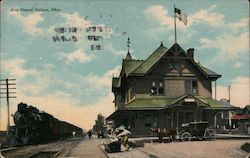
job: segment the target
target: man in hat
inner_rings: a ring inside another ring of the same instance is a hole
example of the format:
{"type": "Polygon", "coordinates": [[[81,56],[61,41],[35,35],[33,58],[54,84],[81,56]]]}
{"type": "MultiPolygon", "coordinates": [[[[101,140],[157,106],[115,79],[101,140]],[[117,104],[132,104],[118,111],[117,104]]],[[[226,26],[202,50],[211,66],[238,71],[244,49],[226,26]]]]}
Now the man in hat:
{"type": "Polygon", "coordinates": [[[129,149],[128,139],[128,135],[132,133],[131,132],[124,128],[119,128],[123,131],[121,133],[116,136],[118,137],[122,137],[122,144],[125,148],[125,151],[128,151],[129,149]]]}

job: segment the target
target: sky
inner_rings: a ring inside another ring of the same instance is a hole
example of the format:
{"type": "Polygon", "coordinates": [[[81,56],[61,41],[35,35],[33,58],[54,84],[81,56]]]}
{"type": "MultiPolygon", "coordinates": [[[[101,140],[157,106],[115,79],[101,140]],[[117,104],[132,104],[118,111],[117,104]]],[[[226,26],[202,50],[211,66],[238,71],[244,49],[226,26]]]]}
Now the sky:
{"type": "MultiPolygon", "coordinates": [[[[114,97],[111,91],[112,76],[118,76],[121,68],[122,59],[127,55],[127,39],[130,38],[130,51],[134,59],[146,59],[154,50],[158,48],[161,42],[169,49],[174,43],[174,6],[187,15],[187,26],[176,18],[177,32],[177,42],[184,50],[195,48],[194,56],[195,60],[217,73],[223,76],[217,80],[217,99],[228,98],[227,86],[231,84],[231,103],[236,106],[243,107],[249,103],[250,99],[250,84],[249,45],[249,5],[247,0],[234,1],[230,0],[226,1],[212,0],[206,1],[191,0],[187,1],[179,0],[172,1],[148,0],[144,1],[140,0],[135,1],[129,0],[120,1],[108,0],[101,1],[57,0],[52,1],[10,0],[2,0],[1,5],[1,47],[0,51],[1,71],[0,79],[15,78],[17,98],[10,100],[11,113],[15,113],[18,103],[23,102],[35,106],[39,109],[49,113],[60,119],[72,123],[85,129],[91,129],[99,113],[107,117],[115,110],[113,102],[114,97]],[[100,39],[93,40],[93,36],[100,39]],[[69,41],[63,41],[63,37],[69,41]]],[[[1,129],[6,129],[6,101],[1,98],[1,129]]]]}

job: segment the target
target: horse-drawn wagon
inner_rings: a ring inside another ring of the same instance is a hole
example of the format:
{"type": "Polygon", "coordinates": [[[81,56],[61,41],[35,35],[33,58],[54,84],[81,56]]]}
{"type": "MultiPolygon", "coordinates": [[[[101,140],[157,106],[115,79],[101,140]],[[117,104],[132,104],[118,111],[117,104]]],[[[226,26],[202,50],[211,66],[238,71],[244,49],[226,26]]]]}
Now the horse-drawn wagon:
{"type": "Polygon", "coordinates": [[[208,122],[202,121],[204,122],[192,122],[185,124],[184,124],[178,129],[178,133],[180,140],[185,141],[190,141],[192,139],[203,139],[210,140],[215,138],[216,131],[212,128],[208,126],[208,122]]]}

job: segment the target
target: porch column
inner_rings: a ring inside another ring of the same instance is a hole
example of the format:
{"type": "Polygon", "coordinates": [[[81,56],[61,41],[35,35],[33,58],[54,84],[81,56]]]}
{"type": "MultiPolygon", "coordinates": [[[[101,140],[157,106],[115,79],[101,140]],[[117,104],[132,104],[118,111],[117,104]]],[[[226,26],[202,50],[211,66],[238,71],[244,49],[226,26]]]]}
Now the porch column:
{"type": "Polygon", "coordinates": [[[174,115],[173,110],[171,110],[171,128],[173,128],[174,122],[174,118],[173,113],[174,115]]]}
{"type": "Polygon", "coordinates": [[[179,113],[178,111],[176,115],[177,119],[177,129],[179,126],[179,113]]]}
{"type": "Polygon", "coordinates": [[[216,129],[217,123],[217,116],[215,112],[214,119],[214,126],[216,129]]]}
{"type": "Polygon", "coordinates": [[[202,121],[201,117],[202,115],[201,116],[201,111],[199,111],[199,121],[202,121]]]}
{"type": "Polygon", "coordinates": [[[198,120],[198,114],[199,110],[198,109],[198,105],[197,105],[194,112],[194,121],[197,122],[198,120]]]}
{"type": "Polygon", "coordinates": [[[229,114],[229,132],[231,135],[231,129],[232,123],[231,116],[232,118],[232,113],[229,109],[228,114],[229,112],[228,116],[229,114]]]}
{"type": "Polygon", "coordinates": [[[217,88],[216,79],[215,82],[215,101],[217,98],[217,88]]]}

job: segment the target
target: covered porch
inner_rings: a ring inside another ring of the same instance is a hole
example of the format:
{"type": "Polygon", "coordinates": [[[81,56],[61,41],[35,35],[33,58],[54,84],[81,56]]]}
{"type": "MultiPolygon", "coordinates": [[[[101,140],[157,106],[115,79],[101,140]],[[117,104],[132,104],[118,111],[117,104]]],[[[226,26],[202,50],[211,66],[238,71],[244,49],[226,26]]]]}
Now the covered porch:
{"type": "Polygon", "coordinates": [[[205,121],[209,122],[210,126],[216,126],[216,122],[217,114],[222,111],[226,111],[235,109],[229,104],[225,105],[219,101],[215,101],[211,99],[201,99],[189,94],[178,98],[173,99],[165,98],[153,98],[155,99],[136,98],[131,102],[117,110],[106,119],[115,121],[115,128],[120,127],[118,126],[123,125],[127,128],[129,128],[133,136],[139,137],[140,136],[154,136],[150,129],[154,127],[174,128],[177,129],[183,124],[191,122],[205,121]]]}

